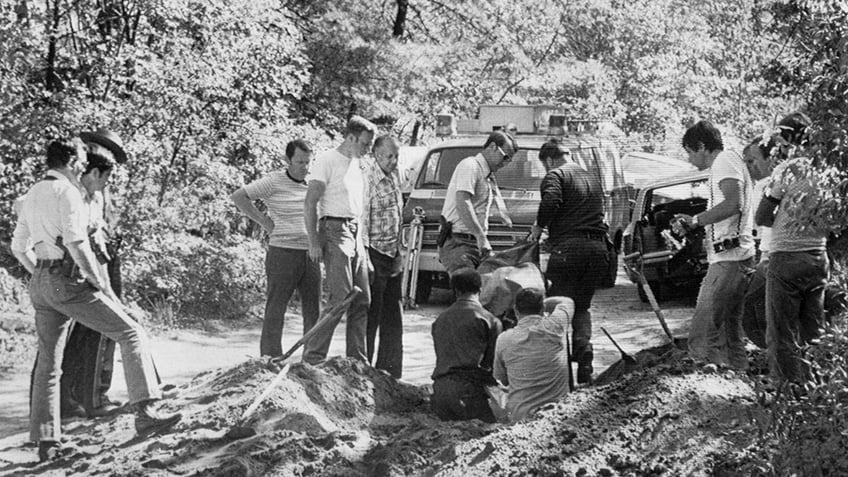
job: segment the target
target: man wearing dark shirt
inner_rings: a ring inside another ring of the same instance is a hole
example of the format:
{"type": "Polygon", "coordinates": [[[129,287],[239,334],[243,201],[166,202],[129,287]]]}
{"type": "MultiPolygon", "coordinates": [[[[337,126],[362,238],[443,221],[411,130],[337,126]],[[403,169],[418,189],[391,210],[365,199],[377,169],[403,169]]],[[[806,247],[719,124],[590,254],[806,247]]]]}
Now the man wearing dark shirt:
{"type": "Polygon", "coordinates": [[[541,200],[531,238],[536,240],[546,228],[551,254],[545,276],[551,283],[549,296],[566,296],[574,301],[575,309],[572,325],[572,358],[578,363],[577,382],[590,384],[592,374],[593,349],[591,342],[591,315],[589,310],[595,290],[601,285],[608,262],[606,243],[607,226],[604,221],[603,190],[597,176],[585,170],[577,164],[567,160],[570,153],[555,138],[542,145],[539,157],[549,170],[541,185],[541,200]]]}
{"type": "Polygon", "coordinates": [[[485,386],[497,384],[492,375],[495,345],[502,328],[500,321],[481,306],[479,299],[481,280],[479,273],[472,269],[467,268],[458,270],[451,278],[451,285],[457,298],[456,302],[438,317],[431,327],[436,357],[436,365],[432,377],[434,381],[431,404],[434,412],[441,420],[461,420],[480,419],[487,422],[496,422],[495,416],[489,406],[485,386]]]}

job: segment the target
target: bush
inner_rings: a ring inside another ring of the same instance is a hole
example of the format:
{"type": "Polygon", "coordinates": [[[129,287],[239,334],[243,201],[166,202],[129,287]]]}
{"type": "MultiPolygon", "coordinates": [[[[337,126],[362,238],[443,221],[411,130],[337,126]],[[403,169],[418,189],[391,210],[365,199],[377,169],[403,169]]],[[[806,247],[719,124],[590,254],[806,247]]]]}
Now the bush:
{"type": "Polygon", "coordinates": [[[257,241],[235,235],[222,240],[210,240],[179,232],[152,236],[141,242],[137,248],[126,252],[124,272],[128,298],[137,301],[147,309],[161,308],[166,302],[185,319],[199,318],[206,319],[233,319],[244,315],[250,307],[262,301],[265,287],[264,266],[264,251],[257,241]]]}

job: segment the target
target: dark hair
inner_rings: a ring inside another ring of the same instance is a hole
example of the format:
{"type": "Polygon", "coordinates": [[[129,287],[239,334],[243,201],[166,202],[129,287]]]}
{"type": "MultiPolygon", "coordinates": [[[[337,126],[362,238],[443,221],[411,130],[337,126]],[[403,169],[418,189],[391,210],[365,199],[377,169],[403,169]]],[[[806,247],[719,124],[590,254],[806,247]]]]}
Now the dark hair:
{"type": "Polygon", "coordinates": [[[83,174],[87,174],[96,168],[100,173],[104,173],[115,168],[116,162],[113,153],[101,145],[94,143],[87,143],[86,146],[87,164],[83,174]]]}
{"type": "Polygon", "coordinates": [[[543,291],[536,288],[524,288],[518,292],[515,298],[515,308],[518,313],[522,315],[541,314],[544,309],[544,295],[543,291]]]}
{"type": "Polygon", "coordinates": [[[682,144],[685,148],[697,151],[702,146],[708,151],[722,151],[724,147],[720,132],[710,121],[702,120],[689,127],[683,136],[682,140],[682,144]]]}
{"type": "Polygon", "coordinates": [[[777,125],[780,130],[781,137],[793,145],[800,145],[806,141],[806,136],[807,128],[811,127],[812,121],[808,116],[799,111],[795,111],[786,116],[779,121],[777,125]]]}
{"type": "Polygon", "coordinates": [[[375,141],[373,147],[374,150],[384,147],[388,143],[399,144],[398,140],[394,136],[386,134],[388,135],[383,135],[378,137],[375,141]]]}
{"type": "Polygon", "coordinates": [[[310,144],[306,141],[302,139],[296,139],[289,142],[286,147],[285,154],[290,160],[298,149],[303,151],[307,153],[312,153],[313,150],[310,144]]]}
{"type": "Polygon", "coordinates": [[[563,158],[567,155],[570,156],[570,151],[563,146],[558,138],[550,138],[540,147],[539,158],[545,164],[549,159],[552,163],[557,162],[561,162],[552,166],[555,167],[559,166],[564,160],[556,161],[563,158]]]}
{"type": "Polygon", "coordinates": [[[346,126],[344,133],[345,136],[350,135],[358,136],[365,132],[370,132],[376,135],[378,131],[377,126],[370,121],[358,115],[354,115],[349,120],[346,126]]]}
{"type": "Polygon", "coordinates": [[[518,146],[516,140],[509,134],[503,131],[493,131],[488,137],[486,141],[483,146],[484,149],[488,147],[489,145],[494,143],[496,146],[501,147],[505,146],[506,144],[510,144],[511,148],[516,152],[518,151],[518,146]]]}
{"type": "Polygon", "coordinates": [[[481,276],[475,269],[469,268],[462,268],[451,275],[450,280],[451,287],[457,296],[459,295],[471,293],[479,293],[482,286],[481,276]]]}
{"type": "Polygon", "coordinates": [[[77,155],[77,150],[75,146],[70,140],[64,139],[60,139],[58,140],[53,140],[48,144],[46,154],[46,164],[48,169],[55,169],[65,167],[71,162],[71,159],[77,155]]]}

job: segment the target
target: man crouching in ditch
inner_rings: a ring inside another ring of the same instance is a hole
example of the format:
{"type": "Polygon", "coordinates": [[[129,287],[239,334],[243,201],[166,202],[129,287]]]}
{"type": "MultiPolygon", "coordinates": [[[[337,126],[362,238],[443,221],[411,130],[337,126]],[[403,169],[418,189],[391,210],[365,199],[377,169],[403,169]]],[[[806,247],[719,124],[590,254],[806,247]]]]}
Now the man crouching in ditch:
{"type": "Polygon", "coordinates": [[[82,197],[79,178],[82,171],[91,170],[100,191],[108,182],[116,161],[110,151],[96,144],[89,144],[86,153],[69,141],[52,141],[47,148],[47,175],[29,190],[22,204],[11,246],[13,254],[32,275],[30,294],[34,310],[39,347],[31,394],[30,435],[38,444],[39,461],[52,460],[62,456],[60,414],[59,409],[64,337],[72,317],[82,324],[118,342],[121,348],[130,401],[135,407],[135,427],[138,434],[145,435],[166,429],[182,419],[180,414],[164,414],[155,409],[155,402],[161,398],[146,333],[128,314],[112,290],[106,270],[99,265],[89,242],[87,229],[89,210],[82,197]]]}
{"type": "Polygon", "coordinates": [[[441,420],[463,420],[478,419],[488,422],[497,422],[488,402],[486,386],[496,385],[492,372],[496,341],[503,328],[500,320],[483,308],[479,300],[481,277],[475,269],[461,268],[451,276],[451,286],[456,296],[456,302],[441,314],[432,325],[432,333],[436,357],[436,365],[432,376],[434,393],[431,402],[432,410],[441,420]]]}

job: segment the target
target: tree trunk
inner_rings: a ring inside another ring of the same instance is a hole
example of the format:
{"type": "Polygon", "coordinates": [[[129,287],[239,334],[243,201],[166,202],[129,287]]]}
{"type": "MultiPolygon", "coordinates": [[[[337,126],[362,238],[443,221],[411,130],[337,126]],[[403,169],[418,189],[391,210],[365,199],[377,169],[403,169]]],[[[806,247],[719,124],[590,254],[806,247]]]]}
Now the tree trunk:
{"type": "Polygon", "coordinates": [[[51,12],[49,0],[47,4],[49,14],[48,19],[48,47],[46,59],[47,65],[45,76],[45,88],[49,91],[55,91],[59,89],[59,83],[56,71],[56,65],[58,29],[60,21],[60,0],[54,0],[52,11],[51,12]]]}
{"type": "Polygon", "coordinates": [[[409,3],[409,0],[396,0],[397,8],[397,12],[394,24],[392,33],[393,37],[398,38],[403,36],[405,29],[405,25],[409,3]]]}

